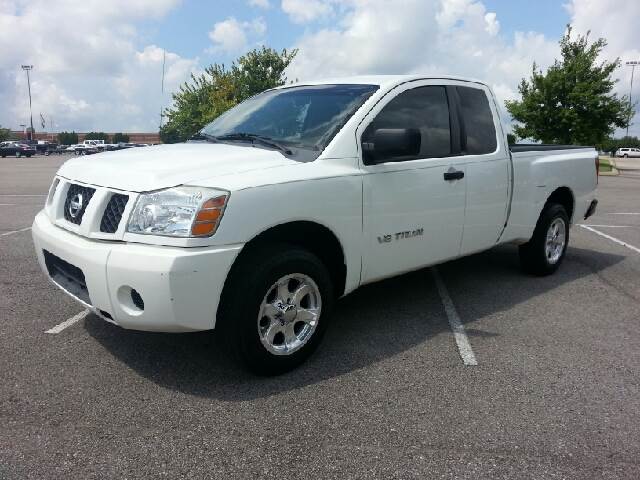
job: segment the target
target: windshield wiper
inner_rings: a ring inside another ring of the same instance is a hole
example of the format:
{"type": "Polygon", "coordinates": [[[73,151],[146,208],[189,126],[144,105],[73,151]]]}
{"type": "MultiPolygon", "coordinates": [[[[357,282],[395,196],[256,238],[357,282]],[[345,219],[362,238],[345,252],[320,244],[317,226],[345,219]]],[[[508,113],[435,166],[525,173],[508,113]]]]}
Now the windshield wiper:
{"type": "Polygon", "coordinates": [[[203,141],[201,140],[212,142],[214,143],[217,142],[217,138],[215,136],[207,134],[203,132],[198,132],[188,139],[190,140],[201,141],[203,141]]]}
{"type": "Polygon", "coordinates": [[[224,135],[218,136],[213,137],[208,135],[216,140],[223,140],[221,141],[230,140],[245,140],[250,141],[253,143],[259,143],[266,146],[274,148],[288,155],[292,155],[293,154],[292,150],[287,147],[268,137],[250,133],[244,133],[232,133],[224,135]]]}

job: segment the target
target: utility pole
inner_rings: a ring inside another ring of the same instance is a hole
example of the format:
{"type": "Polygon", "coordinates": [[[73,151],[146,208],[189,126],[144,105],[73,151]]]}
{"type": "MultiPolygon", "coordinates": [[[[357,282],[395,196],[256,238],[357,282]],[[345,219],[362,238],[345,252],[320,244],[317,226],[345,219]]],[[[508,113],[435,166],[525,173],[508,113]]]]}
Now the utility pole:
{"type": "Polygon", "coordinates": [[[165,68],[166,54],[166,50],[163,50],[163,59],[162,70],[161,91],[161,99],[160,120],[160,128],[162,128],[163,122],[163,104],[164,90],[165,68]]]}
{"type": "MultiPolygon", "coordinates": [[[[631,66],[632,70],[630,86],[629,101],[629,106],[631,110],[632,107],[632,92],[634,75],[634,71],[636,66],[640,65],[640,61],[627,61],[626,64],[627,66],[631,66]]],[[[630,122],[632,118],[632,114],[630,110],[627,124],[626,133],[626,137],[629,137],[629,130],[630,122]]]]}
{"type": "Polygon", "coordinates": [[[30,132],[29,139],[32,140],[34,131],[33,125],[32,108],[32,104],[30,86],[30,76],[29,72],[33,69],[33,65],[22,65],[22,70],[26,71],[28,82],[29,103],[30,109],[30,125],[31,129],[30,132]]]}

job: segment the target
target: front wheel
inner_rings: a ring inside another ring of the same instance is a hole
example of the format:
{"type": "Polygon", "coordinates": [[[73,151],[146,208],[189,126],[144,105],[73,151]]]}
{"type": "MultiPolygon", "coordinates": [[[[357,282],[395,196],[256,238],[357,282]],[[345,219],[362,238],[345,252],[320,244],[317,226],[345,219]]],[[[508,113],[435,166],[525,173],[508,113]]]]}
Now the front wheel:
{"type": "Polygon", "coordinates": [[[16,158],[20,158],[21,156],[21,152],[15,152],[15,156],[16,158]]]}
{"type": "Polygon", "coordinates": [[[260,375],[277,375],[293,369],[305,361],[319,345],[328,324],[329,315],[333,302],[333,288],[329,273],[323,263],[313,253],[294,246],[281,245],[260,248],[246,254],[232,270],[222,296],[216,329],[220,335],[220,340],[236,354],[248,369],[260,375]]]}
{"type": "Polygon", "coordinates": [[[538,221],[532,237],[526,244],[520,246],[519,251],[521,263],[525,271],[542,276],[554,273],[559,267],[565,256],[569,238],[569,218],[564,207],[558,204],[548,204],[543,210],[538,221]]]}

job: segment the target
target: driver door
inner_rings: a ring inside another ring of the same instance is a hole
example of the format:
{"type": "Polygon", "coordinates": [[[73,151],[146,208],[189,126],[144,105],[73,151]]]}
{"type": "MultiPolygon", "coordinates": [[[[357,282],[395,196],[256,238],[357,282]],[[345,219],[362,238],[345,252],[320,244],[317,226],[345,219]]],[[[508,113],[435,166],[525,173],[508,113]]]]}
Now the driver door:
{"type": "Polygon", "coordinates": [[[450,87],[428,81],[408,82],[394,90],[373,109],[358,129],[358,137],[366,148],[375,150],[376,131],[403,130],[420,131],[419,150],[412,155],[395,155],[391,151],[375,159],[368,158],[367,151],[363,155],[363,225],[365,247],[363,253],[362,284],[436,263],[458,256],[460,252],[464,221],[466,195],[465,186],[465,162],[460,153],[459,128],[456,112],[449,108],[450,87]]]}

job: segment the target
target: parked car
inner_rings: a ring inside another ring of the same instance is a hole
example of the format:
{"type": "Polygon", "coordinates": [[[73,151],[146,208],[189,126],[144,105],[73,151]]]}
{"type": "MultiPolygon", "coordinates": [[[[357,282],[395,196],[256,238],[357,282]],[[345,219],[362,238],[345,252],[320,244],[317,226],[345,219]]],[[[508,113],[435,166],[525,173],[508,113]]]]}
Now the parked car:
{"type": "Polygon", "coordinates": [[[58,170],[43,210],[35,217],[32,232],[39,265],[56,285],[105,320],[127,329],[168,332],[217,329],[224,345],[234,351],[252,371],[273,375],[296,367],[321,343],[336,299],[368,283],[492,248],[499,243],[517,243],[523,268],[540,276],[555,273],[566,255],[570,225],[596,212],[597,154],[593,147],[542,145],[508,145],[493,92],[484,83],[450,77],[374,76],[275,88],[248,99],[209,124],[199,134],[204,141],[104,153],[91,161],[71,159],[58,170]]]}
{"type": "Polygon", "coordinates": [[[36,154],[36,148],[30,145],[17,142],[9,141],[0,143],[0,157],[5,158],[3,157],[10,156],[20,157],[24,156],[29,157],[36,154]]]}
{"type": "Polygon", "coordinates": [[[631,157],[640,157],[640,149],[638,148],[621,148],[616,151],[615,156],[618,157],[622,157],[626,158],[631,157]]]}
{"type": "Polygon", "coordinates": [[[75,153],[75,155],[88,155],[100,152],[99,147],[91,143],[83,143],[81,144],[72,145],[66,148],[66,151],[75,153]]]}
{"type": "Polygon", "coordinates": [[[97,146],[89,145],[80,145],[82,146],[77,146],[74,151],[75,155],[90,155],[98,153],[102,150],[97,146]]]}

